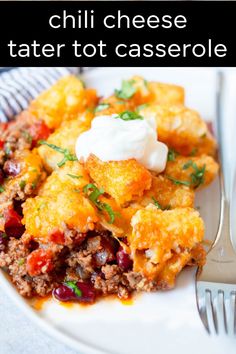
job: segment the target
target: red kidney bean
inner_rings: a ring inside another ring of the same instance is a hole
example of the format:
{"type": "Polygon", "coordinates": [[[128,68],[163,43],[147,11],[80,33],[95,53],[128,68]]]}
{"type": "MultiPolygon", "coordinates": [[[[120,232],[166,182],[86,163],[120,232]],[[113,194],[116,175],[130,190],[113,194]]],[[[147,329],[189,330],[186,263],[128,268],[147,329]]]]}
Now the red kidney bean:
{"type": "Polygon", "coordinates": [[[121,246],[120,247],[117,253],[116,254],[117,261],[118,265],[122,271],[127,271],[132,268],[133,262],[130,258],[130,257],[124,250],[121,246]]]}
{"type": "Polygon", "coordinates": [[[4,227],[5,227],[5,231],[8,237],[12,237],[19,238],[23,233],[25,229],[21,222],[21,218],[19,214],[13,209],[11,208],[7,208],[9,209],[4,210],[3,214],[5,222],[4,227]]]}
{"type": "Polygon", "coordinates": [[[0,184],[1,186],[4,182],[4,174],[1,168],[0,171],[0,184]]]}
{"type": "Polygon", "coordinates": [[[85,303],[92,303],[94,302],[96,297],[96,293],[94,287],[91,285],[93,284],[82,282],[77,282],[76,284],[79,289],[81,290],[82,294],[82,296],[78,298],[78,301],[85,303]]]}
{"type": "Polygon", "coordinates": [[[82,303],[92,303],[95,301],[96,295],[95,289],[93,287],[91,283],[76,282],[75,284],[77,287],[81,292],[81,296],[76,295],[73,289],[69,287],[66,283],[62,284],[53,290],[53,296],[58,300],[63,302],[70,301],[76,301],[82,303]]]}
{"type": "Polygon", "coordinates": [[[3,168],[6,175],[11,176],[16,176],[20,173],[21,169],[21,167],[19,161],[12,159],[6,161],[3,168]]]}
{"type": "Polygon", "coordinates": [[[29,242],[28,247],[30,251],[33,251],[39,248],[39,243],[33,239],[32,238],[29,242]]]}
{"type": "Polygon", "coordinates": [[[65,285],[63,284],[62,284],[56,288],[53,289],[52,295],[58,300],[63,302],[77,300],[77,298],[73,290],[65,285]]]}

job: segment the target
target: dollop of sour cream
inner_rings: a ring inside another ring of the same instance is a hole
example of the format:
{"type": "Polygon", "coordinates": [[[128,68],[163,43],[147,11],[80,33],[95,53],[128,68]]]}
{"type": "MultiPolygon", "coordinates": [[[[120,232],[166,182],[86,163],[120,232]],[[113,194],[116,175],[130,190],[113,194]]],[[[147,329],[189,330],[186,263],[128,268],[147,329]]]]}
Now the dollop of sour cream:
{"type": "Polygon", "coordinates": [[[168,149],[166,145],[157,140],[157,129],[155,119],[144,119],[124,120],[114,114],[110,116],[99,116],[93,119],[90,129],[79,136],[76,143],[76,155],[79,160],[81,159],[86,160],[90,154],[95,154],[101,161],[115,161],[126,160],[134,158],[148,169],[158,173],[162,172],[165,168],[167,160],[168,149]]]}

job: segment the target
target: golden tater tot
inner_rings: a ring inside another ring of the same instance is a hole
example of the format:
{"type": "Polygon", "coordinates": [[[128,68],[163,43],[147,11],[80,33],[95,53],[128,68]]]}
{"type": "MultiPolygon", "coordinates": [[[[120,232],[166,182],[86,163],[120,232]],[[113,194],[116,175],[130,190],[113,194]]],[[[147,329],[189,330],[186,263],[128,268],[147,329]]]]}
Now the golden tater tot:
{"type": "Polygon", "coordinates": [[[8,160],[5,165],[5,169],[12,168],[20,172],[15,176],[10,177],[7,179],[5,179],[3,186],[4,191],[0,195],[0,202],[3,203],[10,200],[14,199],[23,200],[27,197],[36,194],[40,185],[46,178],[46,174],[43,168],[42,160],[35,150],[31,151],[27,150],[20,150],[15,152],[14,159],[8,160]]]}
{"type": "Polygon", "coordinates": [[[152,82],[148,82],[148,88],[151,93],[151,99],[149,102],[152,104],[160,104],[164,105],[166,104],[171,105],[180,104],[184,104],[185,96],[184,90],[182,87],[175,85],[162,83],[152,82]]]}
{"type": "Polygon", "coordinates": [[[107,115],[124,112],[125,110],[131,111],[135,111],[140,109],[142,105],[151,104],[184,104],[184,90],[182,87],[174,85],[156,82],[147,81],[141,77],[137,76],[133,76],[130,80],[123,81],[122,85],[120,90],[116,90],[114,95],[104,99],[100,102],[95,111],[95,115],[107,115]]]}
{"type": "Polygon", "coordinates": [[[61,122],[68,120],[76,119],[79,113],[83,112],[87,107],[93,108],[97,102],[97,98],[95,90],[86,90],[84,87],[82,82],[77,78],[73,76],[68,76],[63,78],[58,81],[46,91],[45,91],[40,95],[31,103],[29,107],[29,111],[38,118],[43,119],[49,128],[54,129],[60,126],[61,122]]]}
{"type": "Polygon", "coordinates": [[[116,200],[118,204],[122,205],[123,204],[131,201],[138,197],[143,195],[144,191],[150,188],[152,179],[151,174],[149,171],[135,160],[133,159],[122,161],[117,161],[103,162],[93,155],[90,155],[85,164],[85,166],[89,173],[92,179],[95,181],[99,188],[103,188],[106,192],[116,200]]]}
{"type": "Polygon", "coordinates": [[[176,157],[174,161],[168,161],[166,168],[164,172],[167,177],[176,185],[186,185],[194,189],[199,187],[203,187],[211,183],[217,175],[219,167],[218,163],[210,156],[206,155],[200,155],[202,156],[190,157],[186,157],[180,156],[176,157]]]}
{"type": "Polygon", "coordinates": [[[185,95],[182,87],[176,85],[157,82],[148,81],[138,76],[134,76],[129,80],[135,89],[136,91],[132,98],[136,105],[139,105],[147,103],[150,104],[172,105],[177,104],[184,104],[185,95]]]}
{"type": "Polygon", "coordinates": [[[83,194],[81,190],[89,181],[88,175],[78,161],[73,162],[67,162],[66,165],[59,170],[54,171],[41,188],[37,197],[28,199],[23,205],[23,222],[26,228],[26,233],[30,235],[41,242],[49,242],[52,234],[56,232],[64,232],[66,228],[75,230],[83,233],[94,228],[94,223],[98,221],[97,212],[88,199],[83,194]]]}
{"type": "Polygon", "coordinates": [[[144,195],[140,198],[139,198],[137,202],[144,207],[153,202],[158,207],[162,209],[169,209],[185,207],[194,207],[194,191],[187,186],[181,185],[176,185],[171,181],[164,175],[159,175],[152,178],[152,183],[151,188],[147,191],[145,191],[144,195]]]}
{"type": "Polygon", "coordinates": [[[132,230],[131,224],[130,224],[132,216],[141,208],[140,205],[137,204],[130,206],[124,208],[119,205],[113,198],[109,197],[109,198],[102,196],[100,199],[102,203],[105,203],[109,205],[112,209],[115,214],[115,217],[114,222],[110,223],[110,216],[105,212],[99,214],[100,218],[99,223],[106,229],[112,232],[113,235],[117,237],[126,237],[132,230]]]}
{"type": "Polygon", "coordinates": [[[135,107],[133,103],[129,100],[123,100],[118,98],[114,95],[113,95],[109,97],[101,100],[95,110],[95,114],[96,116],[105,115],[109,115],[121,113],[125,111],[131,111],[135,110],[135,107]]]}
{"type": "MultiPolygon", "coordinates": [[[[71,154],[75,154],[75,147],[76,141],[79,135],[83,132],[89,129],[90,123],[90,119],[86,118],[86,117],[92,113],[81,114],[81,116],[84,117],[84,122],[81,117],[81,122],[77,119],[63,122],[61,126],[52,133],[48,138],[47,143],[55,145],[64,149],[68,149],[71,154]]],[[[53,149],[46,145],[41,145],[38,149],[39,154],[43,161],[45,168],[50,172],[58,167],[58,163],[62,160],[63,156],[61,153],[53,149]]]]}
{"type": "MultiPolygon", "coordinates": [[[[144,209],[138,211],[132,218],[131,223],[133,230],[132,235],[128,237],[132,256],[134,263],[133,270],[139,272],[151,280],[154,280],[163,285],[163,280],[168,280],[168,276],[163,277],[163,272],[167,271],[166,266],[169,267],[172,262],[173,266],[179,259],[180,263],[176,275],[191,258],[191,250],[202,241],[204,233],[204,224],[197,211],[190,208],[182,208],[171,210],[162,211],[155,208],[155,206],[151,205],[144,209]]],[[[170,275],[171,282],[166,284],[167,287],[173,287],[173,274],[170,275]]]]}
{"type": "Polygon", "coordinates": [[[82,165],[77,161],[67,161],[64,166],[56,170],[48,177],[46,181],[41,187],[37,193],[42,196],[51,195],[54,193],[54,190],[58,190],[58,192],[61,187],[62,189],[66,186],[75,189],[79,192],[86,184],[90,183],[90,179],[88,174],[82,165]]]}
{"type": "Polygon", "coordinates": [[[88,200],[80,194],[70,189],[66,188],[56,195],[43,197],[39,196],[27,199],[23,206],[24,217],[22,221],[26,229],[26,233],[30,235],[35,239],[43,243],[50,242],[50,238],[54,233],[59,232],[64,233],[66,228],[75,230],[75,231],[83,233],[88,231],[93,223],[97,221],[96,211],[88,200]]]}
{"type": "Polygon", "coordinates": [[[216,150],[216,141],[208,130],[207,125],[196,111],[189,109],[181,105],[151,105],[141,110],[140,113],[145,118],[155,117],[158,133],[158,140],[159,140],[167,144],[169,148],[171,148],[182,155],[188,156],[192,154],[199,155],[204,154],[214,155],[216,150]]]}

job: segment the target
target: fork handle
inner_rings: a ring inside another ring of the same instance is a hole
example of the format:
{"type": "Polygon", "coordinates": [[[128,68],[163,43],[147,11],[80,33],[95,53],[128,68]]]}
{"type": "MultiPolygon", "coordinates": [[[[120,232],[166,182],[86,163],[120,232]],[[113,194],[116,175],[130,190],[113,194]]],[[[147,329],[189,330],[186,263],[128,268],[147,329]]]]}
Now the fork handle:
{"type": "Polygon", "coordinates": [[[221,202],[219,227],[216,239],[213,245],[213,248],[219,248],[219,256],[224,254],[228,254],[234,252],[231,240],[230,215],[230,189],[226,188],[225,179],[226,170],[223,147],[223,119],[222,115],[223,109],[223,103],[224,81],[224,73],[220,71],[218,73],[217,108],[217,116],[216,123],[218,143],[218,155],[220,166],[219,176],[220,184],[221,202]]]}
{"type": "Polygon", "coordinates": [[[230,219],[230,208],[229,201],[226,199],[222,197],[221,204],[220,219],[219,226],[216,239],[212,247],[213,248],[218,250],[218,258],[222,260],[225,258],[228,258],[231,254],[231,256],[235,255],[235,253],[231,240],[230,219]]]}

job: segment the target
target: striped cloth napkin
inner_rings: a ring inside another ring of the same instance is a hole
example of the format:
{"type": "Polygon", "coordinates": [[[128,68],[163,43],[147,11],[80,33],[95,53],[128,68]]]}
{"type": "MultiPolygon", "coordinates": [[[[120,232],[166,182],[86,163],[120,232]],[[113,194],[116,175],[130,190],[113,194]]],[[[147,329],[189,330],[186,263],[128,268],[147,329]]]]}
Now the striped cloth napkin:
{"type": "Polygon", "coordinates": [[[39,67],[37,68],[1,68],[0,75],[0,122],[5,122],[13,119],[15,115],[19,113],[26,108],[31,100],[54,83],[61,77],[71,74],[78,74],[80,70],[79,68],[71,67],[39,67]]]}

